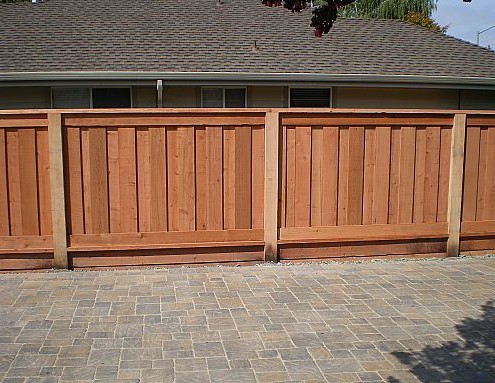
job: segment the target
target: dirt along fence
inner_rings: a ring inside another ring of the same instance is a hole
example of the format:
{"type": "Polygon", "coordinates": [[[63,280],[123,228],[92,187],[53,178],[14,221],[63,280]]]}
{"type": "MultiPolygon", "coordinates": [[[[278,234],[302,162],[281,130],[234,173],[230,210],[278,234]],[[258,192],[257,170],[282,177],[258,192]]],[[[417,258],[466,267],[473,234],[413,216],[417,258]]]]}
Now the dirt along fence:
{"type": "Polygon", "coordinates": [[[247,264],[269,261],[289,262],[310,260],[391,257],[455,256],[462,252],[485,254],[495,249],[495,112],[449,111],[250,109],[135,109],[131,110],[41,110],[0,112],[0,271],[55,268],[84,268],[149,265],[217,264],[247,264]]]}

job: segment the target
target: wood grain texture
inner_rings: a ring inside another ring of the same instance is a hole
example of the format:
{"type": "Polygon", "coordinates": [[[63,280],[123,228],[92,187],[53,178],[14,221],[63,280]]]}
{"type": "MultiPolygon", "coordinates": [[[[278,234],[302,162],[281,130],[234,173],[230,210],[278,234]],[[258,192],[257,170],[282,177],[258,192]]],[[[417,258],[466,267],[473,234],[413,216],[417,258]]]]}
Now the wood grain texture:
{"type": "Polygon", "coordinates": [[[396,127],[391,130],[390,174],[389,197],[388,223],[393,224],[397,224],[399,221],[399,200],[400,172],[401,130],[396,127]]]}
{"type": "Polygon", "coordinates": [[[19,154],[18,131],[15,129],[6,129],[6,150],[8,183],[9,193],[9,206],[10,228],[10,235],[23,235],[22,225],[21,198],[19,171],[19,154]]]}
{"type": "Polygon", "coordinates": [[[401,127],[400,150],[399,188],[398,203],[398,223],[412,223],[414,196],[414,171],[415,157],[416,131],[415,127],[401,127]]]}
{"type": "Polygon", "coordinates": [[[51,201],[50,184],[50,171],[49,148],[49,135],[47,129],[36,129],[36,146],[37,176],[37,186],[39,206],[39,227],[40,235],[51,235],[52,233],[51,201]]]}
{"type": "Polygon", "coordinates": [[[49,167],[50,171],[49,176],[51,196],[51,208],[53,231],[53,238],[54,266],[57,268],[68,268],[67,245],[67,236],[66,232],[67,228],[66,219],[64,173],[63,145],[62,132],[62,118],[60,113],[48,113],[48,120],[49,158],[49,167]]]}
{"type": "Polygon", "coordinates": [[[487,166],[486,172],[485,195],[485,207],[484,220],[495,220],[495,127],[489,127],[488,130],[488,140],[487,145],[488,145],[486,166],[487,166]]]}
{"type": "Polygon", "coordinates": [[[372,128],[367,128],[365,131],[365,146],[363,192],[363,225],[373,224],[373,202],[376,159],[376,148],[375,144],[376,130],[372,128]]]}
{"type": "Polygon", "coordinates": [[[6,152],[7,147],[5,129],[0,128],[0,236],[6,236],[10,235],[9,212],[8,180],[7,175],[7,161],[6,152]]]}
{"type": "Polygon", "coordinates": [[[452,128],[442,128],[441,133],[440,161],[438,189],[438,204],[436,222],[446,222],[448,213],[448,199],[450,175],[451,140],[452,128]]]}
{"type": "Polygon", "coordinates": [[[450,174],[449,194],[448,213],[448,222],[449,236],[447,244],[447,256],[458,256],[460,252],[460,233],[462,206],[463,167],[464,167],[465,140],[466,130],[466,114],[455,114],[454,123],[452,132],[451,149],[450,174]]]}
{"type": "MultiPolygon", "coordinates": [[[[171,170],[168,166],[168,141],[168,132],[166,128],[160,127],[154,127],[149,129],[150,177],[150,231],[163,231],[170,230],[168,219],[169,213],[168,188],[171,170]]],[[[147,181],[143,181],[146,188],[147,186],[147,181]]]]}
{"type": "Polygon", "coordinates": [[[19,129],[18,133],[19,155],[19,170],[20,192],[21,204],[22,226],[22,233],[25,235],[39,235],[39,211],[37,191],[37,181],[36,152],[36,135],[34,127],[33,129],[19,129]]]}
{"type": "Polygon", "coordinates": [[[376,166],[374,183],[373,206],[373,224],[384,224],[388,223],[389,197],[390,169],[391,137],[391,127],[376,127],[376,166]]]}
{"type": "Polygon", "coordinates": [[[440,160],[440,143],[441,131],[440,127],[426,127],[426,162],[425,181],[424,204],[424,222],[436,222],[437,217],[438,201],[439,176],[440,160]]]}
{"type": "Polygon", "coordinates": [[[348,193],[349,161],[349,128],[341,128],[339,138],[339,149],[338,172],[338,206],[337,225],[347,225],[348,193]]]}
{"type": "Polygon", "coordinates": [[[414,201],[413,220],[414,223],[424,223],[424,208],[425,190],[426,160],[426,132],[425,128],[418,128],[416,131],[416,144],[415,167],[414,201]]]}
{"type": "Polygon", "coordinates": [[[68,212],[67,217],[69,225],[68,230],[68,234],[83,234],[85,230],[84,204],[83,199],[83,181],[82,164],[81,141],[81,130],[78,128],[65,128],[65,148],[66,170],[65,174],[66,178],[66,190],[68,202],[67,206],[68,212]]]}
{"type": "Polygon", "coordinates": [[[374,225],[350,225],[331,227],[293,228],[286,228],[280,229],[280,244],[292,243],[341,242],[366,241],[395,240],[426,238],[448,238],[448,228],[446,223],[425,223],[423,224],[396,224],[374,225]]]}
{"type": "Polygon", "coordinates": [[[90,209],[91,220],[90,233],[105,233],[109,232],[109,209],[108,202],[107,153],[106,128],[93,128],[89,130],[89,160],[91,177],[90,186],[90,198],[91,202],[90,209]]]}
{"type": "Polygon", "coordinates": [[[252,187],[251,183],[252,171],[251,167],[252,165],[252,138],[251,127],[236,127],[235,130],[235,212],[235,228],[240,229],[246,229],[251,228],[252,196],[252,187]]]}
{"type": "Polygon", "coordinates": [[[323,127],[315,127],[312,129],[311,156],[311,185],[310,189],[311,193],[311,219],[310,226],[322,226],[322,212],[323,184],[323,139],[323,127]]]}
{"type": "Polygon", "coordinates": [[[296,127],[295,137],[296,139],[295,172],[296,183],[295,184],[295,207],[294,218],[296,227],[305,227],[310,226],[311,198],[311,127],[296,127]]]}
{"type": "MultiPolygon", "coordinates": [[[[286,214],[286,227],[295,227],[295,213],[296,191],[296,135],[295,128],[291,127],[286,129],[286,146],[287,144],[286,153],[286,202],[285,206],[286,214]]],[[[266,151],[268,151],[267,147],[266,151]]]]}
{"type": "Polygon", "coordinates": [[[485,217],[486,211],[485,205],[486,201],[486,189],[485,191],[487,177],[488,163],[488,129],[485,128],[480,131],[479,164],[477,192],[477,200],[476,221],[482,221],[487,219],[485,217]]]}
{"type": "Polygon", "coordinates": [[[223,229],[235,229],[235,167],[236,163],[235,158],[235,129],[230,127],[228,128],[224,128],[223,133],[223,229]]]}
{"type": "Polygon", "coordinates": [[[137,181],[138,217],[138,232],[147,232],[151,231],[151,174],[150,151],[150,135],[149,128],[136,128],[136,147],[137,181]]]}
{"type": "Polygon", "coordinates": [[[347,210],[347,216],[346,223],[349,225],[358,225],[362,223],[363,192],[364,160],[364,151],[365,131],[364,127],[351,127],[349,130],[349,153],[348,176],[347,182],[348,182],[347,190],[348,194],[347,201],[348,205],[347,210]]]}
{"type": "Polygon", "coordinates": [[[265,131],[265,182],[264,197],[265,201],[264,206],[264,260],[272,262],[278,261],[278,223],[279,179],[279,148],[280,126],[280,117],[278,112],[271,112],[266,114],[265,131]]]}
{"type": "Polygon", "coordinates": [[[120,217],[120,228],[121,232],[134,232],[138,231],[138,210],[137,191],[136,187],[137,183],[136,166],[136,133],[134,128],[119,128],[118,130],[119,142],[118,140],[119,160],[119,194],[120,201],[125,203],[121,210],[120,217]]]}
{"type": "Polygon", "coordinates": [[[479,127],[468,127],[466,134],[466,149],[464,171],[463,209],[462,216],[462,221],[472,221],[476,220],[478,186],[478,178],[480,154],[480,137],[481,131],[479,127]]]}
{"type": "Polygon", "coordinates": [[[328,226],[337,225],[338,199],[338,173],[339,169],[338,165],[339,159],[339,127],[323,127],[323,153],[322,176],[322,200],[321,204],[322,208],[322,225],[328,226]]]}
{"type": "Polygon", "coordinates": [[[253,127],[252,132],[252,173],[251,177],[252,187],[252,215],[251,220],[253,229],[263,228],[264,214],[264,167],[265,157],[264,136],[265,132],[263,127],[253,127]]]}

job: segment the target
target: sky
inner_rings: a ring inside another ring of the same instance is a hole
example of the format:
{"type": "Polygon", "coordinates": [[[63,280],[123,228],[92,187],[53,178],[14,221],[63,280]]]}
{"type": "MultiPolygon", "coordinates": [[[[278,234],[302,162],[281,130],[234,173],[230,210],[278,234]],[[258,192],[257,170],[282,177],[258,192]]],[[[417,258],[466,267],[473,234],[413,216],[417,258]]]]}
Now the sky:
{"type": "MultiPolygon", "coordinates": [[[[470,3],[466,3],[461,0],[439,0],[437,6],[437,11],[433,14],[433,18],[441,25],[450,25],[447,34],[476,44],[477,32],[495,25],[495,0],[474,0],[470,3]]],[[[495,49],[495,26],[494,28],[481,34],[480,37],[480,45],[485,46],[490,45],[491,49],[495,49]]]]}

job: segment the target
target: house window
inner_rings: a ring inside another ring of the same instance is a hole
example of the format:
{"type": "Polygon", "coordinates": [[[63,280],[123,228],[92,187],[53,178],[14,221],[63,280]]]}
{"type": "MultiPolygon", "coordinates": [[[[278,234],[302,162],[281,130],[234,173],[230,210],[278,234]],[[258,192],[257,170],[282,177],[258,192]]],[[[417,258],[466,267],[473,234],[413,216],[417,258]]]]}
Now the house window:
{"type": "Polygon", "coordinates": [[[93,108],[131,108],[131,99],[130,88],[92,88],[92,102],[93,108]]]}
{"type": "Polygon", "coordinates": [[[79,108],[91,108],[90,94],[91,88],[52,88],[52,104],[53,108],[67,109],[72,108],[76,109],[79,108]]]}
{"type": "Polygon", "coordinates": [[[132,104],[131,99],[131,88],[91,88],[81,87],[75,88],[61,87],[52,88],[52,108],[130,108],[132,104]]]}
{"type": "Polygon", "coordinates": [[[246,88],[244,87],[239,88],[231,87],[226,88],[216,87],[203,87],[202,89],[201,98],[202,102],[201,103],[203,108],[246,108],[246,88]]]}
{"type": "Polygon", "coordinates": [[[290,107],[331,107],[331,88],[290,88],[290,98],[289,96],[290,104],[289,102],[290,107]]]}

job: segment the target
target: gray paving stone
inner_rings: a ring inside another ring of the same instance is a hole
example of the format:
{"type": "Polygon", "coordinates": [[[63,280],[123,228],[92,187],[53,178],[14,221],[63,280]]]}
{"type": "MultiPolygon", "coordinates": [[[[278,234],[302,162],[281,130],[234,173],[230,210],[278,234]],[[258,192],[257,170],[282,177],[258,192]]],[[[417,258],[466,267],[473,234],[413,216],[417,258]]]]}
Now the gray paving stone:
{"type": "Polygon", "coordinates": [[[345,382],[492,381],[489,355],[495,354],[495,347],[489,341],[495,337],[491,314],[494,310],[495,292],[495,257],[479,257],[409,262],[379,262],[262,266],[235,268],[224,267],[6,274],[0,275],[0,381],[5,382],[174,382],[345,382]],[[459,358],[467,359],[468,363],[459,363],[459,358]]]}

